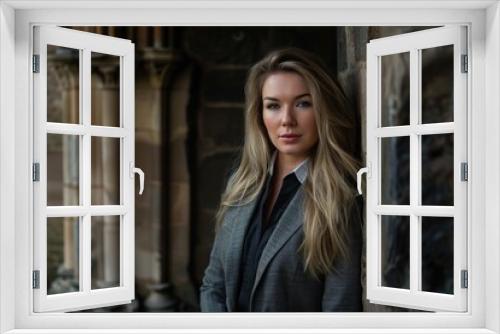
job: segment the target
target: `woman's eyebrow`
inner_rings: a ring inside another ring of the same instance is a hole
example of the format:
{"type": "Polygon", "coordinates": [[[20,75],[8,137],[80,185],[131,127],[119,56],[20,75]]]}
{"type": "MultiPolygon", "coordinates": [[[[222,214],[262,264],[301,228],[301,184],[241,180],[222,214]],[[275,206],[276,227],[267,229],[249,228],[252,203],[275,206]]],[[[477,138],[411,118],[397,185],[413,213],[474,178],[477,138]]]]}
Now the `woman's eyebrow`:
{"type": "Polygon", "coordinates": [[[271,97],[263,97],[263,101],[264,100],[279,101],[279,99],[271,97]]]}
{"type": "MultiPolygon", "coordinates": [[[[310,93],[306,93],[298,95],[293,99],[297,99],[308,96],[312,96],[311,95],[310,93]]],[[[264,97],[263,96],[263,100],[279,101],[279,99],[278,98],[270,97],[266,97],[268,96],[264,97]]]]}
{"type": "Polygon", "coordinates": [[[312,96],[311,95],[310,93],[306,93],[299,95],[294,98],[297,99],[308,96],[312,96]]]}

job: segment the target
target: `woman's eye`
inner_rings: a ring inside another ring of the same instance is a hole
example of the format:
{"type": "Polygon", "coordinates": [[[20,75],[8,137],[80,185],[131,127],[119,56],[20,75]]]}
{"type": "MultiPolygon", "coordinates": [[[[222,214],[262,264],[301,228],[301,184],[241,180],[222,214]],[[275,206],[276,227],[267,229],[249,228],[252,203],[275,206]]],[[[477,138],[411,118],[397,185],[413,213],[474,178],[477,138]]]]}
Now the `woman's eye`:
{"type": "Polygon", "coordinates": [[[266,109],[274,110],[279,109],[279,105],[275,103],[271,103],[266,105],[266,109]]]}
{"type": "Polygon", "coordinates": [[[310,107],[312,106],[311,102],[307,101],[300,101],[297,103],[297,107],[306,108],[310,107]]]}

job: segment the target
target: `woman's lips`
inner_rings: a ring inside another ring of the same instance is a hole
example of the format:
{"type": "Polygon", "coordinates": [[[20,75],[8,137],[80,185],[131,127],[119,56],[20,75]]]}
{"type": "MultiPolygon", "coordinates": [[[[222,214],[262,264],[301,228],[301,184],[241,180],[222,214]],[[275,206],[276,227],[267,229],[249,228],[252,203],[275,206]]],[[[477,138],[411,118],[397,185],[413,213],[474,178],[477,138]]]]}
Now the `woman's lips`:
{"type": "Polygon", "coordinates": [[[279,137],[283,142],[288,143],[292,143],[297,141],[300,137],[300,135],[294,134],[282,134],[284,135],[280,135],[279,137]]]}

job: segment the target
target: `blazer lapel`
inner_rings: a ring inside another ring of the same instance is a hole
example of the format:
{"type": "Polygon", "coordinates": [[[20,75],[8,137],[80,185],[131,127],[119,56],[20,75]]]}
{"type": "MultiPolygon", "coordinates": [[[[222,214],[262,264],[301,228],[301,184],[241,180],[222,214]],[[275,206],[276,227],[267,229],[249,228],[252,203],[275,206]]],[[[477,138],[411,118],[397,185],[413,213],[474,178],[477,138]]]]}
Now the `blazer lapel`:
{"type": "Polygon", "coordinates": [[[225,273],[225,279],[227,286],[228,311],[232,311],[235,309],[236,301],[238,294],[237,290],[240,277],[240,266],[245,234],[247,228],[250,222],[251,217],[258,200],[258,195],[254,200],[242,206],[240,206],[234,209],[238,212],[233,216],[236,221],[233,225],[230,241],[230,245],[227,256],[227,269],[225,273]]]}
{"type": "Polygon", "coordinates": [[[283,246],[290,237],[302,226],[303,220],[303,200],[304,194],[303,187],[299,187],[294,197],[282,215],[276,227],[263,250],[258,266],[255,280],[250,299],[252,301],[254,292],[259,283],[260,280],[267,267],[272,259],[283,246]]]}

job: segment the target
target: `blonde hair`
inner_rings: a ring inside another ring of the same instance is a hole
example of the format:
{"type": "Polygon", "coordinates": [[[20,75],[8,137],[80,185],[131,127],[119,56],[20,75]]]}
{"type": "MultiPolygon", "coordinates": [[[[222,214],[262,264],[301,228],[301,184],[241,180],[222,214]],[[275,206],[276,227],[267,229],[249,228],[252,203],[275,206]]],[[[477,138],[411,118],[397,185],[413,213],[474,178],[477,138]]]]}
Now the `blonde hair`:
{"type": "Polygon", "coordinates": [[[217,216],[217,224],[220,225],[228,208],[234,206],[243,205],[255,199],[263,187],[274,147],[268,137],[262,118],[262,89],[264,82],[270,74],[278,72],[291,72],[299,74],[305,81],[311,94],[319,140],[312,152],[309,161],[308,176],[304,184],[305,195],[304,202],[304,222],[303,226],[304,238],[301,248],[304,258],[305,269],[316,277],[330,272],[335,261],[340,257],[348,257],[347,226],[349,221],[351,208],[355,194],[353,185],[354,175],[358,167],[358,162],[349,152],[355,150],[348,134],[353,130],[354,114],[347,109],[347,99],[342,89],[335,79],[329,75],[321,61],[311,54],[299,49],[288,48],[271,52],[249,70],[245,88],[246,103],[245,120],[245,137],[239,165],[231,177],[223,194],[217,216]]]}

